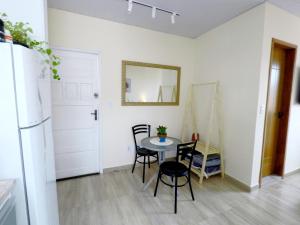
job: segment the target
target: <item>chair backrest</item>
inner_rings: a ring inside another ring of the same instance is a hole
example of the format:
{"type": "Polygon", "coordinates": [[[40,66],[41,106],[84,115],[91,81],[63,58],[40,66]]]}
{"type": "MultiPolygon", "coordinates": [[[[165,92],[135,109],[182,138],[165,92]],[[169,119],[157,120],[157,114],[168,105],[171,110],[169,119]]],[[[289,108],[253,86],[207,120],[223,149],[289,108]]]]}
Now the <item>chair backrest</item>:
{"type": "Polygon", "coordinates": [[[196,141],[190,142],[179,144],[177,145],[177,149],[176,162],[180,162],[178,161],[181,160],[188,158],[189,160],[189,168],[188,166],[189,171],[190,171],[196,146],[197,142],[197,139],[196,141]]]}
{"type": "Polygon", "coordinates": [[[141,134],[147,134],[148,137],[150,137],[151,127],[151,125],[145,124],[139,124],[134,126],[133,125],[132,129],[134,140],[135,146],[137,150],[138,144],[137,146],[137,142],[136,135],[141,134]]]}

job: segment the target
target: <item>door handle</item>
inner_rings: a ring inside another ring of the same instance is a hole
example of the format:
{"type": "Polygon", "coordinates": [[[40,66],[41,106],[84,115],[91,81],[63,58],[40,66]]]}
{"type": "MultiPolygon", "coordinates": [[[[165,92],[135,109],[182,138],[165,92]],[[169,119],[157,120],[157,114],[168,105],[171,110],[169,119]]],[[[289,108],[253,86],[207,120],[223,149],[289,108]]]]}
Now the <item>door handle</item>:
{"type": "Polygon", "coordinates": [[[96,120],[97,122],[98,118],[98,112],[96,108],[94,111],[95,112],[93,112],[90,114],[94,116],[94,120],[96,120]]]}
{"type": "Polygon", "coordinates": [[[94,98],[98,98],[99,94],[95,92],[94,94],[94,98]]]}

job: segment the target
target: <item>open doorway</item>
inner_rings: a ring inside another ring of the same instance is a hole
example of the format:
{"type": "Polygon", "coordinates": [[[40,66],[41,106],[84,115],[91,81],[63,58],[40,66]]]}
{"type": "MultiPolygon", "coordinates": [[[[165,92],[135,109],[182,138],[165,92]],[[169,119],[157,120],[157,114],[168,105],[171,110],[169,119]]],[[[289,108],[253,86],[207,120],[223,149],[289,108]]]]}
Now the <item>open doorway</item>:
{"type": "Polygon", "coordinates": [[[273,175],[282,176],[283,178],[284,172],[285,156],[287,135],[292,87],[294,69],[297,47],[296,45],[290,44],[273,38],[272,43],[271,58],[270,63],[268,87],[267,103],[265,119],[264,137],[262,153],[260,180],[260,187],[262,184],[262,178],[273,175]]]}

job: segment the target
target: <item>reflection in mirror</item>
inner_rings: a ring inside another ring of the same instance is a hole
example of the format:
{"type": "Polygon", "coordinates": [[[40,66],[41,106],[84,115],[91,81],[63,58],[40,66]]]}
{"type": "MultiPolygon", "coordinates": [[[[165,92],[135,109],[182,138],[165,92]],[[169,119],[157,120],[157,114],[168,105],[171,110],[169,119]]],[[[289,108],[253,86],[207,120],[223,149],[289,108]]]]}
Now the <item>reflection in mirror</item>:
{"type": "Polygon", "coordinates": [[[179,91],[180,69],[179,67],[160,65],[127,61],[123,61],[123,77],[122,100],[122,105],[178,105],[179,91]]]}

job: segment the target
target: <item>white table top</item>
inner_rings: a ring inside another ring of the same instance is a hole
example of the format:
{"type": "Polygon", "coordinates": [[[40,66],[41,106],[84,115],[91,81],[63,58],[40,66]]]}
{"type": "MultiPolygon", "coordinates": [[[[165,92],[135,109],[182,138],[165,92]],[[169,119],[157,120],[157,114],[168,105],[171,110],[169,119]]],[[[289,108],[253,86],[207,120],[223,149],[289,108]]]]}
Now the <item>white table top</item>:
{"type": "Polygon", "coordinates": [[[177,145],[182,143],[181,142],[179,139],[171,137],[167,137],[167,139],[169,139],[173,141],[173,143],[169,145],[156,145],[151,143],[150,140],[154,138],[157,138],[157,136],[153,136],[155,137],[148,137],[141,140],[141,146],[150,150],[160,152],[175,150],[177,149],[177,145]]]}

